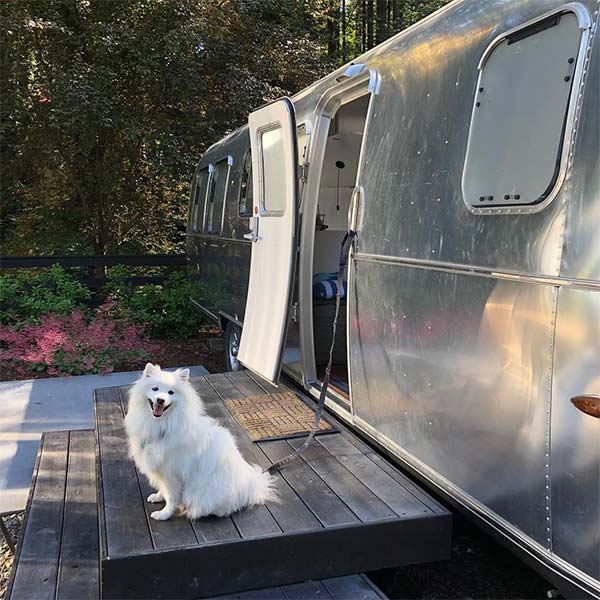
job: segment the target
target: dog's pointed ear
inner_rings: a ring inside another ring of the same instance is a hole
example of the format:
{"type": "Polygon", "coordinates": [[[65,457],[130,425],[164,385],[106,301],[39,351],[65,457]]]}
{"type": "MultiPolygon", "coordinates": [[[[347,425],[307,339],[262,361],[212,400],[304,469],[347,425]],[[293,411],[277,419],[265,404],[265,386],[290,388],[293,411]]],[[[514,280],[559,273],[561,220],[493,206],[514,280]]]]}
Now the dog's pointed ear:
{"type": "Polygon", "coordinates": [[[152,376],[159,367],[156,366],[151,363],[147,363],[145,367],[143,372],[143,376],[148,378],[152,376]]]}
{"type": "Polygon", "coordinates": [[[190,369],[186,368],[184,369],[178,369],[175,371],[175,375],[182,381],[185,383],[189,383],[190,369]]]}

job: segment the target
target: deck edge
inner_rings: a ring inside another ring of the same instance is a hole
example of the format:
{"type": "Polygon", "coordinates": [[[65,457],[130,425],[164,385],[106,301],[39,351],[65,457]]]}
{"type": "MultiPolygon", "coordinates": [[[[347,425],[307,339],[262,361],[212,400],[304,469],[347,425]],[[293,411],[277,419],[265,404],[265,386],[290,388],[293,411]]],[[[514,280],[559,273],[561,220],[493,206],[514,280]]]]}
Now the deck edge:
{"type": "Polygon", "coordinates": [[[280,537],[275,541],[267,536],[221,544],[214,544],[118,557],[103,560],[102,569],[104,582],[103,598],[141,598],[156,595],[163,597],[208,597],[306,581],[373,571],[383,568],[449,559],[451,548],[452,516],[448,514],[409,519],[362,523],[352,528],[340,527],[337,531],[323,530],[290,534],[280,537]],[[283,541],[287,552],[281,552],[277,563],[266,564],[261,558],[269,553],[267,546],[278,543],[283,548],[283,541]],[[231,575],[231,565],[244,565],[236,580],[231,575]],[[393,545],[389,543],[408,537],[412,543],[393,545]],[[215,565],[223,565],[229,576],[215,570],[215,565]],[[154,578],[136,576],[140,572],[152,573],[154,578]],[[370,552],[365,554],[360,548],[369,546],[370,552]],[[339,551],[340,547],[347,549],[342,555],[339,551]],[[352,554],[352,547],[360,554],[352,554]],[[356,529],[364,530],[358,536],[356,529]]]}
{"type": "Polygon", "coordinates": [[[23,546],[23,540],[27,526],[36,483],[39,470],[45,437],[46,433],[42,433],[40,440],[28,493],[28,497],[24,511],[24,516],[20,531],[18,536],[14,558],[5,594],[5,600],[10,600],[12,597],[12,592],[18,563],[21,556],[21,550],[23,546]]]}

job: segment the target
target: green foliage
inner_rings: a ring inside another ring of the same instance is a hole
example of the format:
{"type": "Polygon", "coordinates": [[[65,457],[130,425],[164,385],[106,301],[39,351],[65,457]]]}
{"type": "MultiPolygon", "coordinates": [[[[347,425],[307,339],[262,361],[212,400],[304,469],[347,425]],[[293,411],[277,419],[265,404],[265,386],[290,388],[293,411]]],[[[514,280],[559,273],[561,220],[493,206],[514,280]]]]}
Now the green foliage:
{"type": "Polygon", "coordinates": [[[45,314],[41,316],[38,323],[20,323],[18,327],[0,324],[0,368],[13,368],[18,375],[25,375],[30,372],[52,375],[77,375],[110,372],[119,367],[123,368],[149,358],[151,352],[155,350],[155,345],[146,338],[143,326],[133,325],[121,319],[113,319],[108,316],[106,307],[102,306],[92,313],[86,314],[79,310],[74,311],[68,315],[45,314]]]}
{"type": "Polygon", "coordinates": [[[131,322],[145,325],[150,335],[155,338],[165,338],[186,339],[196,334],[203,322],[202,313],[191,305],[190,297],[197,297],[199,284],[194,284],[188,280],[184,270],[176,270],[172,272],[165,283],[161,285],[147,285],[140,287],[127,286],[125,282],[126,270],[121,267],[116,267],[109,272],[106,288],[109,300],[113,301],[112,314],[131,322]]]}
{"type": "MultiPolygon", "coordinates": [[[[227,300],[229,293],[223,286],[207,286],[199,282],[190,282],[184,269],[174,269],[163,285],[129,286],[126,281],[132,272],[125,266],[116,266],[109,271],[106,287],[101,291],[108,301],[102,306],[102,311],[113,320],[143,325],[152,337],[186,339],[196,334],[203,323],[202,313],[191,304],[190,297],[200,298],[209,305],[220,305],[227,300]]],[[[34,272],[28,270],[12,272],[0,276],[0,323],[21,329],[26,323],[38,324],[41,317],[51,315],[70,315],[77,311],[90,317],[92,311],[88,308],[91,298],[91,292],[78,281],[76,277],[58,265],[34,272]]]]}
{"type": "Polygon", "coordinates": [[[322,75],[327,68],[318,44],[306,35],[301,5],[295,2],[198,0],[6,0],[0,4],[1,173],[1,252],[47,254],[55,251],[93,254],[182,251],[190,177],[200,154],[218,138],[246,121],[248,111],[279,95],[293,93],[322,75]]]}
{"type": "Polygon", "coordinates": [[[36,323],[42,315],[51,313],[61,315],[67,315],[78,309],[85,310],[86,302],[90,297],[90,291],[74,277],[59,266],[55,265],[49,269],[35,272],[27,271],[19,271],[6,274],[0,276],[0,323],[9,324],[36,323]]]}
{"type": "Polygon", "coordinates": [[[1,253],[9,254],[91,253],[96,254],[183,251],[188,189],[194,166],[202,152],[221,136],[246,122],[249,111],[279,96],[292,94],[442,6],[447,0],[194,0],[5,0],[0,5],[0,186],[1,253]]]}

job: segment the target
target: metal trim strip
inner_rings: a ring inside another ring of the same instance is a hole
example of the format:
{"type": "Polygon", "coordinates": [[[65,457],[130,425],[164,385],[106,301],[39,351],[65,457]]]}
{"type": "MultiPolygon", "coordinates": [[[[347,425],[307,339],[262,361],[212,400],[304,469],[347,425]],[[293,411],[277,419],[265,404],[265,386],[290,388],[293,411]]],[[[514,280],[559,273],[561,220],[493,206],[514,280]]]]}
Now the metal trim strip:
{"type": "Polygon", "coordinates": [[[210,318],[218,323],[219,321],[218,316],[213,313],[195,300],[193,298],[189,297],[190,302],[196,307],[204,313],[210,318]]]}
{"type": "Polygon", "coordinates": [[[429,269],[437,271],[444,271],[461,274],[517,281],[534,284],[559,286],[600,292],[600,281],[538,274],[529,274],[516,271],[504,270],[498,270],[490,268],[463,264],[430,261],[405,257],[399,257],[366,253],[359,252],[353,254],[352,258],[358,261],[397,265],[413,268],[429,269]]]}

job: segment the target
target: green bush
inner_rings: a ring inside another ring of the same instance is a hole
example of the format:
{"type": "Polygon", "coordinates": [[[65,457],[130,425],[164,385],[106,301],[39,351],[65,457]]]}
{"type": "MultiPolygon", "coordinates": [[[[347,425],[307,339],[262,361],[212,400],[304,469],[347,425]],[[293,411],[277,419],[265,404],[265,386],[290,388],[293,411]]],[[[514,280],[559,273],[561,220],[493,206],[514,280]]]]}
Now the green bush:
{"type": "Polygon", "coordinates": [[[198,294],[195,283],[190,282],[184,270],[174,270],[164,284],[133,287],[126,285],[127,270],[122,267],[114,267],[109,273],[106,288],[109,299],[114,301],[114,308],[121,316],[134,323],[145,324],[151,337],[186,339],[197,333],[203,322],[203,314],[191,305],[189,298],[198,294]]]}
{"type": "Polygon", "coordinates": [[[67,315],[76,310],[86,311],[86,301],[90,299],[91,295],[90,291],[73,276],[57,264],[50,268],[38,271],[21,271],[11,272],[0,276],[0,323],[16,325],[24,323],[38,323],[41,316],[47,314],[67,315]]]}
{"type": "MultiPolygon", "coordinates": [[[[131,276],[131,269],[122,265],[109,269],[106,285],[101,295],[107,298],[106,309],[114,319],[124,319],[129,322],[144,325],[146,330],[152,337],[186,339],[196,334],[204,321],[202,313],[191,304],[190,297],[211,298],[216,295],[221,301],[225,294],[223,290],[208,288],[199,282],[189,282],[184,268],[175,268],[163,285],[128,286],[126,282],[127,277],[131,276]]],[[[76,311],[92,316],[88,306],[92,293],[70,273],[57,265],[49,269],[37,271],[19,271],[0,276],[0,323],[19,328],[29,323],[38,324],[43,315],[69,315],[76,311]]]]}

